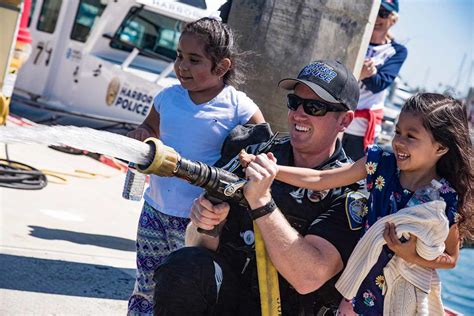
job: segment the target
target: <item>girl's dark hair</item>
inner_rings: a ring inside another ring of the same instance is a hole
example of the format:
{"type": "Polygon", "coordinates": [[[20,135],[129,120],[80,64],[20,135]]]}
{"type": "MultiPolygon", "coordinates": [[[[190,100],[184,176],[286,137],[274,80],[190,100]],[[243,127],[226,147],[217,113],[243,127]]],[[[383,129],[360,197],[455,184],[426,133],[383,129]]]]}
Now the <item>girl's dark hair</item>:
{"type": "Polygon", "coordinates": [[[474,181],[472,147],[469,131],[466,108],[461,102],[449,96],[433,93],[419,93],[408,99],[402,108],[402,112],[408,112],[416,114],[421,114],[423,125],[433,136],[434,140],[449,149],[447,153],[442,156],[437,163],[436,170],[439,175],[449,181],[458,194],[458,214],[460,215],[458,225],[461,238],[465,238],[472,239],[474,231],[473,200],[473,185],[474,181]]]}
{"type": "Polygon", "coordinates": [[[222,59],[227,58],[231,60],[231,66],[223,78],[225,84],[230,84],[236,86],[243,83],[243,74],[236,69],[236,64],[241,62],[239,59],[240,55],[234,39],[234,34],[228,25],[221,22],[215,19],[209,18],[201,18],[201,19],[186,24],[183,29],[181,34],[195,34],[201,37],[205,43],[205,50],[209,57],[213,63],[213,70],[222,59]]]}

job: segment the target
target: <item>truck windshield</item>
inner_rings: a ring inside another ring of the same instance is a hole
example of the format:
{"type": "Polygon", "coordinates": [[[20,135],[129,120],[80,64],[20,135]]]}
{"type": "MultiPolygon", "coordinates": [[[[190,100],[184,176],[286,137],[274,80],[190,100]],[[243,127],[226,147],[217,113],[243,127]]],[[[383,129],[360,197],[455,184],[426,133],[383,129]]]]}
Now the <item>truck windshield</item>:
{"type": "Polygon", "coordinates": [[[139,49],[141,54],[147,56],[160,56],[169,61],[176,59],[176,52],[180,34],[181,26],[184,22],[138,7],[132,7],[124,20],[113,37],[115,40],[110,41],[110,46],[114,48],[126,51],[130,51],[135,47],[139,49]]]}

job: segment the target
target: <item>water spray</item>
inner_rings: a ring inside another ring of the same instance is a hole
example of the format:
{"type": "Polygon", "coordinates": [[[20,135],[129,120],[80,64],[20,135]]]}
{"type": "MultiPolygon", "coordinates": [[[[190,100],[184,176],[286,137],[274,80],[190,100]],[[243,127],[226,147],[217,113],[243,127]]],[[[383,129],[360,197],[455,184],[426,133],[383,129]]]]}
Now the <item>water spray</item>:
{"type": "MultiPolygon", "coordinates": [[[[131,162],[124,186],[123,196],[128,199],[135,200],[140,200],[142,195],[145,181],[143,174],[153,174],[163,177],[176,177],[187,180],[190,184],[204,188],[207,192],[206,198],[215,203],[227,201],[233,201],[245,206],[249,205],[243,196],[243,187],[246,181],[222,168],[213,167],[199,161],[194,161],[183,158],[172,148],[163,144],[159,139],[149,138],[142,142],[125,136],[83,127],[65,126],[48,126],[39,125],[30,127],[0,127],[0,143],[8,143],[37,144],[61,146],[68,146],[107,155],[131,162]]],[[[216,237],[219,231],[215,230],[209,233],[216,237]]]]}

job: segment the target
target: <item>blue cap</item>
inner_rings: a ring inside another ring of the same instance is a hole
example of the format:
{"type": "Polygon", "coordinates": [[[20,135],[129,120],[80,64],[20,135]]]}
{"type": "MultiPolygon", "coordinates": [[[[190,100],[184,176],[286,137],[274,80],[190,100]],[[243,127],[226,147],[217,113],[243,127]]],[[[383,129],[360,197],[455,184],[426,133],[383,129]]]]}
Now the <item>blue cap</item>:
{"type": "Polygon", "coordinates": [[[386,9],[391,12],[399,12],[399,4],[398,0],[382,0],[381,5],[386,9]]]}
{"type": "Polygon", "coordinates": [[[306,66],[301,70],[297,78],[287,78],[280,81],[278,85],[282,88],[288,90],[294,90],[297,83],[303,83],[325,101],[333,103],[339,103],[345,106],[349,110],[355,110],[358,103],[360,91],[359,85],[357,80],[349,69],[345,65],[338,61],[334,60],[317,60],[306,66]]]}

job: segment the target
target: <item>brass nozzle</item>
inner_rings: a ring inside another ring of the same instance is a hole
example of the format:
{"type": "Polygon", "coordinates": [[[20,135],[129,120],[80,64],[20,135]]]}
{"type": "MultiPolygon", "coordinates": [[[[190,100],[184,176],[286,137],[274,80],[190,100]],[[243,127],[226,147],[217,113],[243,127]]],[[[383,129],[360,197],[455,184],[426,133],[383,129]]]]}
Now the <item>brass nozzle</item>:
{"type": "Polygon", "coordinates": [[[155,174],[159,176],[165,177],[169,177],[173,176],[178,162],[181,159],[179,154],[171,147],[164,145],[160,140],[156,138],[150,137],[144,141],[149,144],[154,150],[154,156],[152,162],[147,166],[140,165],[137,167],[140,172],[147,174],[155,174]]]}

